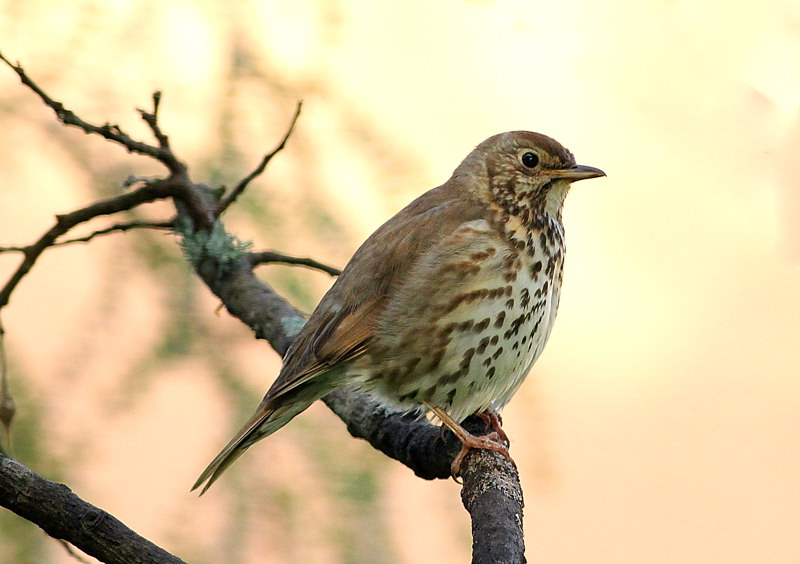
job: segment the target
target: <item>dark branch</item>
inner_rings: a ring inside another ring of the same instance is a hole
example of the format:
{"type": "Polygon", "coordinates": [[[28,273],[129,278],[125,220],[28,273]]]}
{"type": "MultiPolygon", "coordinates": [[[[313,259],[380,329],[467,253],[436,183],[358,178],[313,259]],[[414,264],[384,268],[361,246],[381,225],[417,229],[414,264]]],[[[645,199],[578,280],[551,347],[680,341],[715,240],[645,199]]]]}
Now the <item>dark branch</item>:
{"type": "Polygon", "coordinates": [[[148,112],[140,108],[137,109],[140,115],[150,128],[155,137],[159,143],[159,147],[171,153],[171,149],[169,143],[168,136],[162,132],[158,123],[158,114],[162,95],[160,91],[157,91],[152,94],[153,108],[152,112],[148,112]]]}
{"type": "MultiPolygon", "coordinates": [[[[8,65],[19,77],[21,82],[37,94],[46,105],[54,111],[59,121],[66,125],[76,127],[88,134],[97,134],[110,141],[120,144],[130,152],[151,157],[165,165],[172,174],[178,174],[186,171],[186,167],[176,159],[174,155],[167,145],[157,147],[135,140],[122,130],[118,125],[106,123],[100,126],[87,122],[65,107],[63,103],[56,101],[41,89],[27,74],[21,65],[12,63],[0,53],[0,59],[8,65]]],[[[156,102],[154,111],[151,115],[139,110],[143,118],[152,128],[160,144],[162,140],[157,133],[158,127],[154,128],[158,105],[156,102]],[[145,114],[152,118],[152,124],[148,119],[145,114]]]]}
{"type": "Polygon", "coordinates": [[[107,564],[182,564],[182,560],[170,554],[134,532],[113,516],[81,499],[66,486],[43,479],[19,463],[0,454],[0,504],[22,517],[42,527],[51,537],[69,542],[84,552],[107,564]]]}
{"type": "Polygon", "coordinates": [[[299,101],[296,107],[295,113],[290,123],[290,125],[279,144],[270,152],[264,156],[256,169],[238,183],[234,188],[220,203],[217,209],[217,216],[221,216],[228,208],[231,204],[235,202],[244,191],[251,181],[263,173],[271,159],[283,149],[292,133],[301,113],[302,105],[302,101],[299,101]]]}
{"type": "Polygon", "coordinates": [[[252,267],[262,264],[273,263],[279,263],[303,266],[322,271],[332,276],[337,276],[341,273],[340,269],[324,264],[310,258],[303,258],[286,255],[273,251],[261,251],[249,253],[250,263],[252,267]]]}
{"type": "Polygon", "coordinates": [[[47,249],[53,246],[58,238],[77,225],[99,216],[112,214],[131,209],[143,203],[150,202],[163,198],[181,196],[181,191],[178,185],[168,180],[157,180],[146,184],[137,190],[112,198],[99,201],[85,207],[66,214],[56,216],[56,223],[33,244],[20,249],[24,254],[24,259],[0,292],[0,310],[7,305],[14,290],[22,279],[26,276],[42,253],[47,249]]]}
{"type": "Polygon", "coordinates": [[[267,341],[281,356],[285,354],[297,333],[305,322],[303,316],[269,286],[258,279],[253,272],[246,254],[241,256],[240,260],[231,265],[224,265],[217,257],[207,256],[194,265],[196,272],[214,294],[221,300],[228,312],[253,330],[256,337],[267,341]]]}
{"type": "Polygon", "coordinates": [[[471,516],[473,545],[472,564],[492,563],[522,564],[526,562],[524,551],[523,516],[523,495],[518,473],[514,465],[499,454],[485,450],[474,450],[469,453],[469,464],[462,471],[463,486],[461,494],[463,504],[471,516]]]}

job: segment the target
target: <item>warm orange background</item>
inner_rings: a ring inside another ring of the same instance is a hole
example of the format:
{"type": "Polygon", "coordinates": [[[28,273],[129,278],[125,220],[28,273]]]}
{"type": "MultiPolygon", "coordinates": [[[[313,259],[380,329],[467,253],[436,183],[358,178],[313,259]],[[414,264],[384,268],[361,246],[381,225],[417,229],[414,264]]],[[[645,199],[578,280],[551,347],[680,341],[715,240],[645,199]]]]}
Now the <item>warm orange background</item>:
{"type": "MultiPolygon", "coordinates": [[[[133,106],[148,106],[151,91],[163,89],[162,123],[197,181],[231,184],[249,171],[283,134],[297,98],[306,100],[296,137],[226,221],[230,229],[260,248],[274,248],[342,266],[359,242],[407,201],[444,180],[475,143],[502,130],[532,128],[567,144],[580,163],[604,168],[609,178],[576,185],[565,206],[569,257],[559,319],[547,350],[504,416],[526,493],[527,557],[533,563],[800,563],[800,195],[800,4],[789,2],[597,2],[295,0],[250,2],[0,1],[0,50],[21,61],[49,92],[88,119],[115,122],[144,138],[133,106]]],[[[15,451],[32,469],[70,484],[76,492],[189,562],[467,562],[470,528],[453,482],[427,483],[348,436],[341,423],[319,406],[252,451],[201,500],[187,488],[256,402],[278,368],[278,357],[227,314],[214,315],[215,301],[176,265],[174,278],[142,272],[150,266],[135,250],[151,239],[177,265],[174,242],[164,235],[126,234],[47,253],[2,313],[18,409],[15,451]],[[162,335],[193,329],[202,333],[184,350],[162,335]],[[235,411],[235,382],[245,386],[235,411]]],[[[115,192],[127,174],[157,174],[159,168],[78,132],[63,130],[8,69],[0,69],[0,245],[30,243],[51,224],[53,216],[115,192]]],[[[318,273],[272,268],[266,276],[307,310],[330,282],[318,273]]],[[[42,539],[44,562],[74,562],[59,545],[42,539]]],[[[0,273],[4,281],[20,257],[0,255],[0,273]]],[[[6,536],[0,562],[17,558],[6,536]]]]}

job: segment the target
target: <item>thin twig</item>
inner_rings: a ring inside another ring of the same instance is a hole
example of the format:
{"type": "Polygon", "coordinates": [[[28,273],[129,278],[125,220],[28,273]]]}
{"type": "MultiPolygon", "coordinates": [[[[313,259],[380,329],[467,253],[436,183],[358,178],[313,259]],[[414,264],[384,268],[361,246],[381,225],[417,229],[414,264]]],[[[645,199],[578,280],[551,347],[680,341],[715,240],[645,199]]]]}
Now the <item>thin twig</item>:
{"type": "MultiPolygon", "coordinates": [[[[56,247],[88,242],[97,237],[117,232],[124,232],[135,229],[146,229],[167,230],[172,229],[174,225],[174,221],[156,222],[151,222],[133,221],[135,222],[122,223],[116,224],[106,228],[95,231],[87,235],[53,243],[50,247],[56,247]]],[[[27,253],[34,245],[27,246],[10,246],[0,247],[0,254],[11,252],[27,253]]]]}
{"type": "Polygon", "coordinates": [[[265,155],[256,169],[238,183],[234,188],[219,204],[217,208],[217,217],[221,216],[238,198],[244,191],[251,181],[262,174],[271,159],[284,148],[295,127],[300,115],[303,101],[298,101],[294,115],[291,121],[290,125],[279,144],[270,152],[265,155]]]}
{"type": "Polygon", "coordinates": [[[19,252],[24,253],[30,246],[0,246],[0,254],[14,252],[19,252]]]}
{"type": "Polygon", "coordinates": [[[167,151],[171,151],[168,137],[161,129],[158,123],[158,113],[160,106],[162,93],[158,90],[152,94],[153,108],[152,113],[139,108],[137,110],[142,118],[150,128],[153,134],[159,143],[159,147],[167,151]]]}
{"type": "Polygon", "coordinates": [[[341,274],[341,270],[336,268],[319,262],[310,258],[303,258],[286,255],[273,251],[249,252],[250,264],[254,267],[260,264],[271,263],[279,263],[303,266],[322,271],[332,276],[337,276],[341,274]]]}
{"type": "MultiPolygon", "coordinates": [[[[168,146],[163,145],[161,138],[156,135],[161,146],[157,147],[134,139],[122,130],[118,125],[107,123],[100,126],[87,122],[65,107],[63,103],[56,101],[41,89],[27,74],[21,65],[12,63],[0,53],[0,59],[10,67],[18,76],[23,84],[30,88],[50,108],[54,111],[58,119],[65,125],[77,127],[85,132],[99,135],[106,139],[122,145],[130,152],[154,158],[166,166],[171,173],[176,174],[186,171],[186,167],[177,160],[168,146]]],[[[140,112],[152,130],[157,114],[147,114],[153,118],[153,124],[143,115],[148,112],[140,112]]]]}
{"type": "Polygon", "coordinates": [[[171,230],[174,225],[174,221],[154,222],[144,222],[139,221],[116,224],[104,229],[98,230],[85,236],[57,242],[52,245],[53,247],[88,242],[96,237],[118,232],[124,232],[135,229],[171,230]]]}
{"type": "Polygon", "coordinates": [[[180,185],[170,177],[169,179],[152,181],[138,189],[113,198],[99,201],[80,209],[56,217],[56,223],[35,242],[22,250],[25,258],[0,291],[0,310],[7,305],[14,290],[20,282],[27,274],[44,251],[55,244],[57,239],[77,225],[99,216],[112,214],[131,209],[143,203],[170,197],[182,196],[180,185]]]}

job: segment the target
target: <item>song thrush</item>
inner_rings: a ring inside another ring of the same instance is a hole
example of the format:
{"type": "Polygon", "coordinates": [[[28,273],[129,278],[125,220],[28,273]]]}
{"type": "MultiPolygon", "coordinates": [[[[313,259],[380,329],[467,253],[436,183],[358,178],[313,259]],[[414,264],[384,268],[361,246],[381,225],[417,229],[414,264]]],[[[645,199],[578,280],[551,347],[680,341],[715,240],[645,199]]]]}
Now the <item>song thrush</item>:
{"type": "Polygon", "coordinates": [[[572,154],[555,140],[537,133],[517,131],[492,136],[472,150],[445,184],[426,192],[389,220],[362,244],[311,316],[285,356],[281,372],[250,419],[200,476],[193,489],[206,483],[203,492],[252,444],[276,431],[311,404],[344,382],[373,393],[388,405],[401,409],[431,411],[460,438],[465,448],[489,448],[507,454],[506,446],[491,436],[473,436],[458,424],[470,414],[484,414],[503,438],[496,415],[519,388],[550,335],[559,301],[565,247],[561,209],[571,182],[606,175],[597,168],[576,165],[572,154]]]}

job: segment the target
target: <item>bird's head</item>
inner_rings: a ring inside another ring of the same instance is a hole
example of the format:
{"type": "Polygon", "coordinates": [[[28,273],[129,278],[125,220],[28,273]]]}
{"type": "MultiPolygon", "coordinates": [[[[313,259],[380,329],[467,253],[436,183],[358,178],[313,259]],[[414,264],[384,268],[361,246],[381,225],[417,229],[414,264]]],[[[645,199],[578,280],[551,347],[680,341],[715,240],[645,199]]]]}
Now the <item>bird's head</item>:
{"type": "Polygon", "coordinates": [[[456,170],[480,178],[479,183],[471,183],[481,199],[495,203],[512,213],[521,207],[559,217],[564,199],[572,182],[585,179],[606,176],[602,170],[588,166],[576,165],[573,155],[554,139],[538,133],[523,131],[513,131],[492,136],[477,146],[456,170]]]}

